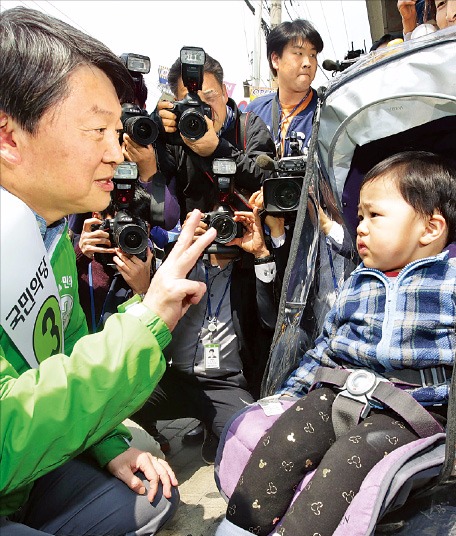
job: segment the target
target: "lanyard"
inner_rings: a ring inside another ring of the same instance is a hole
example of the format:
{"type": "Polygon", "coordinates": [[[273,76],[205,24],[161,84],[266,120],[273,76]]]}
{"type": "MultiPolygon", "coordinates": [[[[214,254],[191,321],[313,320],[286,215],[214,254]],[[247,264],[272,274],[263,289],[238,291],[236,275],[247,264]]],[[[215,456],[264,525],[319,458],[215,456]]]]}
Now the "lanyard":
{"type": "MultiPolygon", "coordinates": [[[[281,118],[278,124],[277,135],[274,131],[274,135],[276,136],[276,142],[275,140],[276,147],[281,145],[281,137],[282,139],[281,132],[283,123],[291,116],[292,116],[308,97],[310,93],[311,89],[310,87],[308,91],[306,94],[294,107],[285,117],[281,118]]],[[[281,111],[280,114],[281,116],[281,111]]]]}
{"type": "Polygon", "coordinates": [[[101,324],[104,315],[107,298],[105,299],[100,316],[98,323],[96,321],[95,302],[93,286],[92,267],[92,262],[88,265],[89,288],[90,296],[91,312],[92,332],[95,333],[97,332],[101,324]]]}
{"type": "Polygon", "coordinates": [[[212,306],[210,296],[210,289],[208,285],[209,276],[208,273],[208,268],[209,267],[205,266],[205,277],[206,285],[208,289],[207,308],[210,325],[208,327],[209,331],[215,331],[218,318],[221,309],[222,303],[228,290],[231,280],[231,272],[227,279],[226,285],[221,298],[216,308],[214,316],[212,314],[212,306]]]}

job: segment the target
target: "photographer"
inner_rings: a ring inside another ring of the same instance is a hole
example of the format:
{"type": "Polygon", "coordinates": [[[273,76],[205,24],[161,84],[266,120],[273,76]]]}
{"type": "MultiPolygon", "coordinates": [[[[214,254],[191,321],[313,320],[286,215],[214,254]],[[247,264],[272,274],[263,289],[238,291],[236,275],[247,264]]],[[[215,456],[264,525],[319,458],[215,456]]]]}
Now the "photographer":
{"type": "Polygon", "coordinates": [[[152,229],[152,237],[159,247],[164,247],[160,242],[164,233],[164,229],[169,230],[175,226],[179,218],[179,207],[175,192],[175,179],[168,180],[161,172],[157,163],[157,150],[164,150],[163,144],[157,139],[159,126],[153,114],[149,115],[146,110],[146,103],[148,95],[148,90],[143,75],[150,72],[150,57],[130,53],[119,56],[125,64],[134,82],[134,96],[133,103],[123,103],[122,120],[124,127],[121,137],[122,151],[125,160],[137,164],[139,176],[139,184],[158,202],[164,205],[163,214],[160,214],[161,226],[155,225],[152,229]]]}
{"type": "MultiPolygon", "coordinates": [[[[316,74],[318,63],[317,57],[324,47],[321,36],[308,20],[283,21],[271,31],[267,39],[267,56],[272,73],[277,77],[278,87],[277,93],[260,97],[251,102],[247,108],[260,116],[271,130],[276,146],[278,155],[285,161],[294,156],[301,157],[305,155],[311,139],[313,119],[317,103],[317,93],[311,86],[316,74]]],[[[319,211],[321,229],[327,231],[320,233],[319,248],[319,289],[315,283],[312,292],[316,292],[317,314],[320,323],[334,300],[340,283],[354,266],[350,260],[356,253],[349,237],[344,235],[343,229],[335,239],[328,230],[333,224],[336,210],[328,188],[325,188],[321,180],[319,196],[322,206],[319,211]],[[331,226],[327,221],[331,217],[331,226]]],[[[272,245],[277,261],[277,276],[279,281],[283,279],[291,245],[294,226],[294,222],[289,220],[282,236],[272,236],[272,245]]],[[[254,204],[262,208],[262,198],[258,198],[254,204]]],[[[267,198],[268,186],[263,185],[263,194],[267,198]]],[[[332,232],[334,235],[339,226],[335,224],[332,232]]],[[[303,178],[305,173],[304,168],[299,175],[303,178]]]]}
{"type": "Polygon", "coordinates": [[[289,134],[296,131],[302,142],[302,148],[309,145],[312,129],[312,123],[317,101],[316,91],[312,89],[311,84],[315,77],[318,65],[317,56],[323,49],[323,42],[321,36],[311,23],[305,20],[298,19],[293,21],[285,21],[274,28],[267,37],[267,56],[270,68],[278,83],[278,91],[255,99],[247,106],[247,110],[257,114],[269,128],[275,143],[277,152],[279,157],[290,156],[289,134]]]}
{"type": "MultiPolygon", "coordinates": [[[[149,242],[140,256],[126,253],[120,248],[111,243],[109,231],[104,230],[104,225],[118,214],[119,207],[113,194],[111,202],[105,210],[93,213],[92,217],[84,221],[82,231],[75,249],[79,284],[78,289],[79,299],[87,320],[90,332],[94,333],[101,330],[110,316],[118,311],[118,307],[135,294],[144,295],[149,287],[155,268],[155,258],[149,242]]],[[[170,450],[170,444],[167,438],[156,429],[152,429],[150,436],[127,419],[126,424],[133,436],[133,443],[161,458],[170,450]]],[[[128,213],[147,224],[147,235],[151,229],[150,196],[141,188],[135,188],[134,197],[128,208],[128,213]]]]}
{"type": "MultiPolygon", "coordinates": [[[[181,213],[181,221],[185,220],[186,214],[195,207],[205,212],[210,211],[217,201],[217,191],[212,172],[212,162],[214,158],[231,157],[235,159],[237,167],[235,178],[235,188],[245,190],[249,195],[259,189],[262,181],[269,173],[258,168],[255,164],[255,159],[259,154],[264,153],[274,156],[274,145],[267,128],[261,119],[254,114],[241,114],[233,100],[229,98],[223,80],[223,70],[219,62],[206,54],[204,63],[201,70],[203,77],[197,95],[204,106],[209,107],[211,118],[204,116],[206,133],[196,141],[184,136],[177,129],[178,121],[173,109],[175,104],[168,101],[159,101],[157,108],[158,115],[163,124],[163,132],[159,135],[166,143],[166,154],[157,156],[162,170],[167,176],[176,178],[176,191],[181,213]]],[[[168,77],[169,85],[179,102],[189,94],[189,89],[184,85],[185,65],[179,57],[171,67],[168,77]]]]}
{"type": "MultiPolygon", "coordinates": [[[[148,401],[132,418],[148,432],[156,420],[189,417],[197,418],[206,425],[206,433],[201,452],[203,460],[207,463],[213,463],[220,434],[228,420],[238,411],[258,397],[263,374],[274,328],[275,314],[271,304],[273,294],[275,263],[265,244],[257,209],[253,212],[235,212],[234,221],[242,222],[243,234],[227,243],[220,253],[206,253],[189,274],[188,279],[207,283],[207,291],[200,304],[190,309],[177,325],[172,342],[165,353],[168,363],[164,376],[148,401]]],[[[205,235],[209,225],[202,220],[195,232],[195,237],[205,235]]]]}
{"type": "Polygon", "coordinates": [[[68,236],[65,214],[101,211],[109,204],[116,167],[123,160],[118,138],[121,110],[120,101],[131,94],[131,80],[122,62],[101,42],[50,16],[23,7],[3,11],[0,16],[1,81],[0,88],[0,152],[1,312],[0,347],[1,417],[0,530],[9,534],[87,534],[105,536],[112,534],[155,534],[173,514],[179,501],[175,475],[167,463],[129,445],[129,433],[120,423],[144,403],[161,377],[165,367],[163,351],[178,320],[204,294],[204,284],[188,281],[185,276],[216,233],[211,230],[192,245],[191,240],[200,215],[196,210],[161,271],[155,276],[142,302],[137,295],[117,314],[110,316],[103,331],[90,336],[79,300],[74,250],[68,236]]]}
{"type": "MultiPolygon", "coordinates": [[[[317,30],[307,20],[284,21],[274,28],[267,37],[267,57],[272,74],[277,78],[278,91],[255,99],[247,106],[247,111],[251,111],[261,117],[270,130],[279,159],[297,154],[303,154],[310,142],[313,118],[317,102],[317,94],[311,86],[317,71],[317,54],[323,50],[323,41],[317,30]]],[[[291,243],[293,224],[279,236],[272,235],[272,243],[278,262],[278,280],[283,279],[291,243]]],[[[255,198],[255,205],[263,209],[263,194],[255,198]]]]}
{"type": "MultiPolygon", "coordinates": [[[[79,299],[87,319],[89,330],[94,333],[103,329],[105,322],[112,314],[116,313],[119,306],[135,294],[141,295],[146,293],[151,281],[153,254],[148,245],[144,251],[145,259],[126,253],[120,248],[111,243],[109,234],[103,227],[103,222],[107,219],[112,220],[118,212],[119,208],[113,199],[105,210],[93,213],[91,218],[84,221],[82,233],[79,238],[79,243],[75,247],[79,284],[79,299]]],[[[141,188],[136,188],[128,210],[129,214],[144,221],[150,232],[150,196],[141,188]]]]}

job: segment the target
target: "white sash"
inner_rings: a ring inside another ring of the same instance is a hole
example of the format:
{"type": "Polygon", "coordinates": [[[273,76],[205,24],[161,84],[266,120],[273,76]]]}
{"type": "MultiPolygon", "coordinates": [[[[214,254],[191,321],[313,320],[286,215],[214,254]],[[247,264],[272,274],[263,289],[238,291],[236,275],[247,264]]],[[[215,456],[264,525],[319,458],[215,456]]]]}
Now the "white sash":
{"type": "Polygon", "coordinates": [[[28,206],[19,199],[0,187],[0,230],[1,242],[0,269],[1,283],[0,318],[1,325],[31,367],[35,368],[46,358],[63,350],[63,334],[60,307],[60,299],[55,279],[35,216],[28,206]]]}

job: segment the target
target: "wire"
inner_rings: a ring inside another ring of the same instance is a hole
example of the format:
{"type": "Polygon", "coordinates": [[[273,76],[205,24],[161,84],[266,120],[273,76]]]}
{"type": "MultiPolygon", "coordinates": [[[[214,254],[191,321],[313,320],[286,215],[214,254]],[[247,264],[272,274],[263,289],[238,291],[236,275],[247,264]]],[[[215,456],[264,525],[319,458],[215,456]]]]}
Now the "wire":
{"type": "Polygon", "coordinates": [[[304,17],[305,19],[310,21],[311,19],[310,11],[309,10],[306,4],[303,5],[305,6],[301,6],[301,2],[299,0],[298,2],[298,6],[304,13],[305,11],[304,17]]]}
{"type": "Polygon", "coordinates": [[[288,0],[290,1],[290,7],[292,7],[294,12],[294,17],[291,19],[293,20],[301,18],[295,6],[294,5],[292,0],[288,0]]]}
{"type": "Polygon", "coordinates": [[[254,13],[255,15],[255,10],[254,8],[249,1],[250,0],[244,0],[244,1],[249,8],[253,15],[254,13]]]}
{"type": "Polygon", "coordinates": [[[252,64],[253,62],[251,56],[251,51],[249,51],[247,36],[246,25],[245,9],[243,12],[243,20],[245,47],[246,54],[247,58],[247,61],[250,72],[250,80],[252,77],[252,64]]]}
{"type": "MultiPolygon", "coordinates": [[[[8,7],[6,7],[6,8],[2,6],[1,1],[0,3],[0,11],[4,11],[8,9],[10,8],[8,7]]],[[[18,1],[25,7],[29,7],[24,1],[20,0],[18,1]]]]}
{"type": "Polygon", "coordinates": [[[325,23],[328,35],[331,45],[333,51],[334,57],[338,57],[336,55],[336,51],[334,46],[329,28],[324,10],[323,5],[321,0],[319,0],[320,5],[325,23]]]}
{"type": "Polygon", "coordinates": [[[291,16],[287,6],[286,0],[284,3],[285,8],[291,22],[293,19],[293,17],[291,16]]]}
{"type": "Polygon", "coordinates": [[[325,76],[327,80],[329,80],[329,76],[327,74],[322,68],[320,64],[317,65],[317,66],[321,73],[325,76]]]}
{"type": "MultiPolygon", "coordinates": [[[[45,13],[46,14],[50,15],[50,13],[48,12],[41,6],[36,2],[34,0],[30,0],[30,2],[36,6],[37,6],[38,10],[39,10],[45,13]]],[[[28,7],[30,6],[25,6],[28,7]]]]}
{"type": "Polygon", "coordinates": [[[79,24],[68,16],[67,14],[62,11],[53,4],[48,0],[43,0],[50,5],[57,11],[63,15],[67,19],[75,26],[80,27],[78,28],[84,32],[84,33],[89,34],[89,32],[79,24]]]}
{"type": "Polygon", "coordinates": [[[340,0],[341,8],[342,11],[344,24],[346,36],[347,42],[347,49],[351,48],[350,47],[349,39],[346,25],[345,12],[344,14],[343,4],[342,0],[340,0]]]}
{"type": "MultiPolygon", "coordinates": [[[[248,81],[252,81],[253,77],[253,51],[249,50],[248,43],[246,27],[246,21],[245,10],[244,13],[244,30],[245,42],[247,61],[249,73],[248,81]]],[[[250,10],[250,8],[249,4],[247,1],[246,3],[250,10]]]]}

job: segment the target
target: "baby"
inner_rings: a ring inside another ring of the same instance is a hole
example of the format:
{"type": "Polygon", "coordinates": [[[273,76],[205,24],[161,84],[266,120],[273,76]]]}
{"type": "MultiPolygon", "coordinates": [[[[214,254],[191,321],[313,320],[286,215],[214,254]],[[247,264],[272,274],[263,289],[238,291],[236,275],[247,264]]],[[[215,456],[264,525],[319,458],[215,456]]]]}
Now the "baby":
{"type": "Polygon", "coordinates": [[[282,414],[258,443],[230,499],[226,517],[217,531],[217,536],[245,534],[296,536],[332,535],[366,475],[383,457],[404,444],[442,431],[445,424],[451,371],[456,350],[456,259],[451,259],[445,248],[456,239],[456,168],[435,154],[417,151],[395,154],[376,165],[366,176],[361,186],[358,211],[357,246],[362,262],[346,281],[333,307],[328,314],[321,334],[279,391],[281,395],[299,397],[297,402],[282,414]],[[308,472],[317,470],[291,507],[294,491],[308,472]]]}

